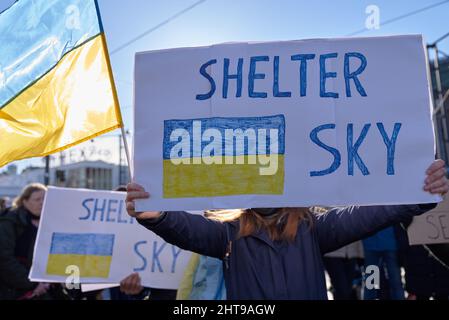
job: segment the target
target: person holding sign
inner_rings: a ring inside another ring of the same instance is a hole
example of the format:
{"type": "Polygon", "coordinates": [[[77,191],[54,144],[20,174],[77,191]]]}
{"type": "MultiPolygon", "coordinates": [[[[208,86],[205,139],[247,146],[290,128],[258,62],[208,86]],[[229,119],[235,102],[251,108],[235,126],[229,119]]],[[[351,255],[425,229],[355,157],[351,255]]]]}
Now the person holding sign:
{"type": "MultiPolygon", "coordinates": [[[[355,207],[335,208],[322,215],[313,215],[308,208],[257,208],[242,210],[239,218],[226,222],[220,222],[184,212],[135,212],[134,200],[145,199],[151,196],[140,186],[132,182],[128,187],[126,203],[128,214],[136,218],[141,225],[154,232],[168,242],[184,249],[223,260],[226,290],[228,299],[304,299],[323,300],[327,298],[322,255],[343,246],[372,234],[388,226],[432,209],[437,204],[355,207]]],[[[424,190],[432,194],[446,194],[449,190],[444,161],[438,159],[427,169],[424,190]]]]}

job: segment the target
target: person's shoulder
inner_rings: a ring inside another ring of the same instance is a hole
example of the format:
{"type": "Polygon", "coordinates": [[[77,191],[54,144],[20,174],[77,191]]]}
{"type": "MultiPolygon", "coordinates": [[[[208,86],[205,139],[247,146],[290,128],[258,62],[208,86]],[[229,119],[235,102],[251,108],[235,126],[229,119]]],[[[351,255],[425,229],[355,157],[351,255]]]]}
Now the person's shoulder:
{"type": "Polygon", "coordinates": [[[228,219],[224,220],[222,219],[218,219],[214,217],[205,217],[205,218],[218,224],[223,225],[228,229],[234,231],[238,230],[240,226],[240,219],[238,218],[228,219]]]}
{"type": "Polygon", "coordinates": [[[240,219],[237,218],[237,219],[226,221],[222,222],[227,225],[231,228],[234,229],[238,229],[240,226],[240,219]]]}
{"type": "Polygon", "coordinates": [[[18,224],[23,223],[24,219],[24,216],[27,214],[20,209],[22,208],[8,208],[1,212],[0,217],[0,222],[13,223],[18,224]]]}
{"type": "Polygon", "coordinates": [[[0,212],[0,221],[3,220],[13,220],[17,217],[16,210],[12,208],[6,208],[0,212]]]}
{"type": "Polygon", "coordinates": [[[20,224],[20,220],[17,214],[14,209],[8,210],[8,209],[1,212],[0,217],[0,227],[1,231],[0,232],[0,236],[2,236],[2,234],[8,234],[12,231],[16,229],[20,224]]]}

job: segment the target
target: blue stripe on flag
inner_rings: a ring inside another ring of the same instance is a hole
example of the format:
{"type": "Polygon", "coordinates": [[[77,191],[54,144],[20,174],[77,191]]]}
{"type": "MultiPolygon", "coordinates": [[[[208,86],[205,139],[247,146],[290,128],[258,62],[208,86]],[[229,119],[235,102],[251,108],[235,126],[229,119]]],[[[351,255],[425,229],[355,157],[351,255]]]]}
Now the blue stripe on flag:
{"type": "Polygon", "coordinates": [[[89,255],[112,256],[114,240],[115,236],[112,234],[79,234],[57,233],[53,233],[50,251],[50,254],[68,254],[89,255]]]}
{"type": "Polygon", "coordinates": [[[47,0],[43,1],[27,0],[20,0],[0,15],[0,109],[23,90],[51,70],[65,54],[101,32],[94,0],[47,0]]]}
{"type": "MultiPolygon", "coordinates": [[[[168,120],[164,121],[163,160],[170,160],[171,151],[174,146],[181,141],[171,141],[171,135],[174,130],[179,129],[184,129],[189,135],[190,139],[193,139],[193,122],[197,121],[201,122],[201,136],[207,129],[215,129],[221,132],[222,139],[222,151],[226,151],[226,135],[225,133],[227,129],[240,130],[244,132],[249,129],[254,130],[256,134],[261,129],[278,129],[278,147],[277,154],[283,155],[285,152],[285,119],[284,115],[276,115],[272,116],[251,117],[231,118],[226,118],[222,117],[181,120],[168,120]]],[[[257,141],[257,146],[256,150],[249,150],[247,139],[245,139],[243,154],[237,152],[237,148],[235,148],[235,138],[234,141],[227,141],[234,146],[232,154],[225,154],[229,156],[250,155],[259,154],[259,141],[257,141]]],[[[270,154],[270,134],[266,130],[266,140],[265,144],[266,148],[265,154],[270,154]]],[[[202,141],[201,142],[201,151],[206,145],[210,144],[210,141],[202,141]]],[[[193,141],[190,142],[190,155],[193,155],[193,141]]]]}

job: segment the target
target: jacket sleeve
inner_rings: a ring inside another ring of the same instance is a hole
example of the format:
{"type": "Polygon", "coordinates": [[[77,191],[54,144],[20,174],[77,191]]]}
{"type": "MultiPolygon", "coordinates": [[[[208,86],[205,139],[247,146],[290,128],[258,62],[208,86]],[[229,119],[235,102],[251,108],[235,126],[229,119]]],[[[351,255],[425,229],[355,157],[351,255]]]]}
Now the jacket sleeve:
{"type": "Polygon", "coordinates": [[[0,222],[0,279],[7,287],[19,290],[32,290],[36,285],[36,283],[30,282],[28,278],[28,270],[16,259],[15,254],[16,236],[14,222],[3,218],[0,222]]]}
{"type": "Polygon", "coordinates": [[[206,218],[202,216],[179,211],[180,212],[164,212],[162,218],[155,220],[150,219],[146,220],[136,220],[142,225],[155,233],[167,242],[185,250],[191,251],[203,255],[214,257],[219,259],[223,259],[225,255],[227,243],[227,235],[225,223],[220,222],[206,218]]]}
{"type": "Polygon", "coordinates": [[[355,241],[365,238],[393,224],[405,221],[415,216],[434,208],[436,204],[428,205],[408,205],[386,206],[369,206],[363,207],[355,206],[344,208],[335,208],[322,215],[318,215],[314,221],[321,252],[324,253],[330,252],[355,241]]]}

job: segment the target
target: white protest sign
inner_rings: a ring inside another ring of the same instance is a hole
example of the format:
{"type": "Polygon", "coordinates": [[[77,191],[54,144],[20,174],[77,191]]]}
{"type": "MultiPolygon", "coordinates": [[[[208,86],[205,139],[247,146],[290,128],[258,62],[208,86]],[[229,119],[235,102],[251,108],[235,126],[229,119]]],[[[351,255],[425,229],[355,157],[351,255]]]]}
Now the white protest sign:
{"type": "Polygon", "coordinates": [[[186,48],[137,53],[135,59],[135,147],[134,152],[135,180],[151,194],[150,199],[137,202],[138,210],[179,210],[216,208],[289,207],[316,205],[349,205],[428,203],[441,200],[422,190],[426,170],[434,159],[434,140],[425,50],[421,35],[391,37],[328,39],[259,43],[236,43],[197,48],[186,48]]]}
{"type": "Polygon", "coordinates": [[[413,221],[407,231],[410,245],[445,243],[449,243],[449,199],[446,199],[440,203],[436,208],[422,215],[414,217],[413,221]]]}
{"type": "Polygon", "coordinates": [[[141,226],[127,214],[124,202],[126,194],[117,192],[68,189],[50,187],[47,192],[45,200],[34,252],[34,259],[30,274],[30,280],[35,281],[66,283],[67,279],[86,284],[109,284],[118,283],[127,276],[135,272],[139,273],[144,286],[156,288],[177,289],[191,254],[172,245],[167,243],[150,231],[141,226]]]}

